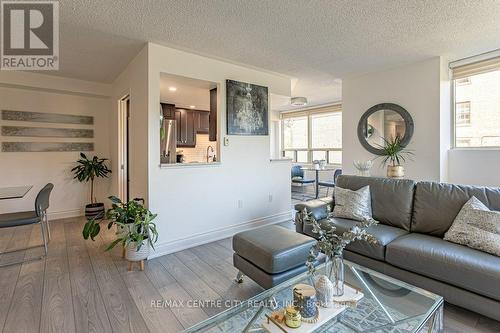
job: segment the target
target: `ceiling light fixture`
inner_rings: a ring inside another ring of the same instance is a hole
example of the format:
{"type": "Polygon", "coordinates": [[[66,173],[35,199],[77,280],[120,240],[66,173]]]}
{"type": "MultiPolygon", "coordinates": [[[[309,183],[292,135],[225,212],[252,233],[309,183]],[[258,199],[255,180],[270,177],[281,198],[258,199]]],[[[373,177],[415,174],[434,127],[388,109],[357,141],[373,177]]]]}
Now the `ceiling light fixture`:
{"type": "Polygon", "coordinates": [[[174,92],[178,89],[176,87],[170,87],[168,88],[169,90],[170,91],[174,92]]]}
{"type": "Polygon", "coordinates": [[[307,98],[305,97],[292,97],[291,100],[291,105],[296,106],[303,106],[307,105],[307,98]]]}

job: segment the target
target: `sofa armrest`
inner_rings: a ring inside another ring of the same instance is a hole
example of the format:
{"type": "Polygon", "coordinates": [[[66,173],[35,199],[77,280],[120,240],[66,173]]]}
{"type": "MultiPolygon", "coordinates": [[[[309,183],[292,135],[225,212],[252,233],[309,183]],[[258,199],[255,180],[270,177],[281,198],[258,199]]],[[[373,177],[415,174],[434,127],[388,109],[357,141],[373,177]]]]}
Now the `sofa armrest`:
{"type": "Polygon", "coordinates": [[[303,222],[301,218],[301,214],[304,209],[311,213],[317,221],[326,218],[328,215],[328,211],[327,206],[333,206],[333,197],[325,197],[321,198],[304,202],[299,203],[295,205],[296,214],[295,219],[296,231],[300,233],[304,233],[303,230],[304,229],[303,222]]]}

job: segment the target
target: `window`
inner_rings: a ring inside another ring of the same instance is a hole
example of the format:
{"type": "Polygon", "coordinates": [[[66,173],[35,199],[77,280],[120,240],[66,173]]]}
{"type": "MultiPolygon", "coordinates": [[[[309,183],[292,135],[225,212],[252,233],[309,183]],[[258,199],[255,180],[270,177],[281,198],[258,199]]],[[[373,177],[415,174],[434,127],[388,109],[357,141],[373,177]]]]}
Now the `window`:
{"type": "Polygon", "coordinates": [[[470,125],[470,102],[468,101],[466,102],[462,102],[456,103],[456,108],[455,106],[456,114],[456,125],[459,126],[470,125]]]}
{"type": "Polygon", "coordinates": [[[342,117],[340,104],[330,107],[282,114],[282,156],[292,158],[294,162],[301,163],[311,163],[315,160],[325,160],[330,164],[341,164],[342,158],[342,117]]]}
{"type": "Polygon", "coordinates": [[[450,65],[453,77],[454,99],[454,145],[458,148],[467,148],[500,147],[500,57],[455,67],[450,65]]]}

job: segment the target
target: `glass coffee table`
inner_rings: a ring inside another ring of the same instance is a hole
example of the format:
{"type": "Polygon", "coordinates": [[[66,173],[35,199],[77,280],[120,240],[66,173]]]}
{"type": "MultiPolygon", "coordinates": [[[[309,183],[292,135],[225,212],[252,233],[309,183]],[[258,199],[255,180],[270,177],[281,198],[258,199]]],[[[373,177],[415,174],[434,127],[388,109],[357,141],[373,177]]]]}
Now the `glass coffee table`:
{"type": "MultiPolygon", "coordinates": [[[[345,260],[345,279],[346,285],[360,291],[364,296],[354,305],[348,306],[343,312],[321,324],[314,332],[337,332],[341,333],[362,332],[387,332],[396,333],[419,332],[443,332],[443,298],[437,295],[345,260]]],[[[249,300],[242,301],[230,308],[188,329],[184,332],[226,332],[230,333],[243,332],[269,332],[262,326],[267,320],[266,315],[291,303],[293,299],[292,290],[293,286],[299,283],[313,284],[311,276],[306,272],[270,289],[264,291],[249,300]]],[[[284,330],[279,329],[280,332],[286,331],[292,333],[298,329],[287,328],[283,323],[284,330]]],[[[317,269],[317,274],[324,274],[324,264],[317,269]]]]}

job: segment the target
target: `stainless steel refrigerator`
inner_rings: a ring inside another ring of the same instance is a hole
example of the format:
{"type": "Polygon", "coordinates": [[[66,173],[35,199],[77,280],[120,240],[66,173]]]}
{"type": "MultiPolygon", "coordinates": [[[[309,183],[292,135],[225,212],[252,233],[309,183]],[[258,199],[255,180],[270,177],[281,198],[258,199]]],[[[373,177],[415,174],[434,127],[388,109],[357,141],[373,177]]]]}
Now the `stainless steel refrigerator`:
{"type": "Polygon", "coordinates": [[[163,124],[163,132],[164,134],[161,140],[161,163],[171,164],[172,163],[176,163],[177,136],[176,121],[174,120],[164,119],[163,124]]]}

